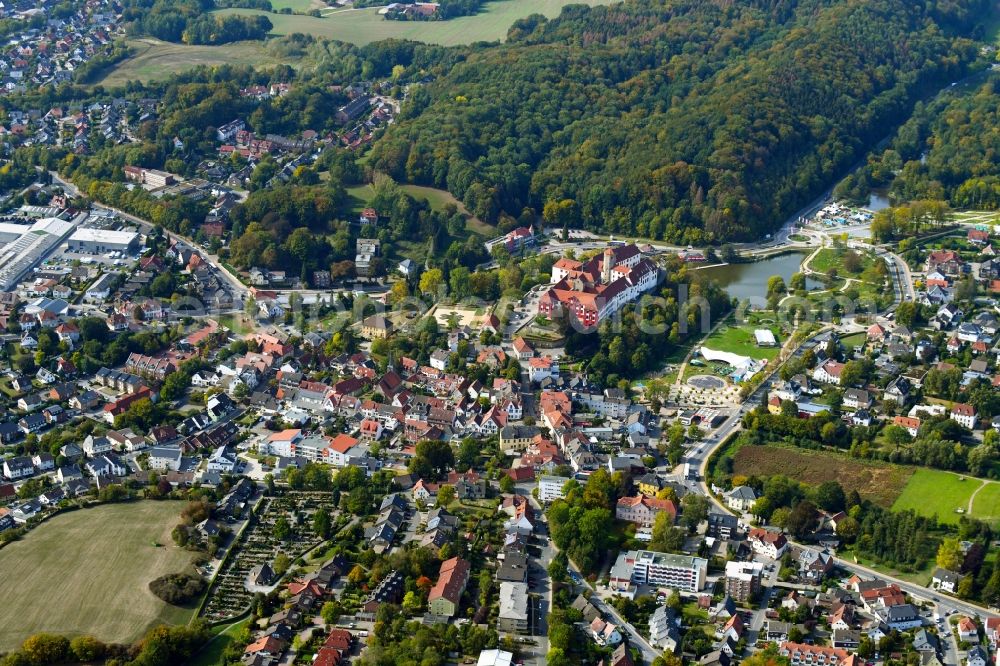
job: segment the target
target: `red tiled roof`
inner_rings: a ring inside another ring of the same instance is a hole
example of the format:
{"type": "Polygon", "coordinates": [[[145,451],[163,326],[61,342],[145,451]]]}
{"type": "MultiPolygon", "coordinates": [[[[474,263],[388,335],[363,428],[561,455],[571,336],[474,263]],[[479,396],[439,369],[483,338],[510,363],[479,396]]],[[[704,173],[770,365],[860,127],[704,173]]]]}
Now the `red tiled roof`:
{"type": "Polygon", "coordinates": [[[335,451],[342,454],[346,452],[358,444],[360,440],[345,434],[338,434],[330,443],[329,447],[335,451]]]}

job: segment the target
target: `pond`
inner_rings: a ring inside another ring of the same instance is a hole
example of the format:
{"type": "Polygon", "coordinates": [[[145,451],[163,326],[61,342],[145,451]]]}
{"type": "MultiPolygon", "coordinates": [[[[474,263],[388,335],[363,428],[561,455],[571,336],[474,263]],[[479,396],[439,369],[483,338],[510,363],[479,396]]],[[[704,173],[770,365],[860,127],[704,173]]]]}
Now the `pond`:
{"type": "MultiPolygon", "coordinates": [[[[755,305],[762,305],[766,304],[767,283],[771,276],[780,275],[787,285],[790,281],[792,275],[800,270],[801,263],[805,256],[803,253],[794,252],[771,257],[752,263],[731,264],[702,269],[692,272],[700,279],[713,279],[726,289],[730,296],[741,300],[748,299],[755,305]]],[[[821,282],[807,278],[807,289],[814,290],[826,288],[821,282]]]]}
{"type": "Polygon", "coordinates": [[[868,210],[875,212],[891,207],[891,201],[888,196],[887,191],[879,189],[881,190],[873,190],[869,196],[868,210]]]}

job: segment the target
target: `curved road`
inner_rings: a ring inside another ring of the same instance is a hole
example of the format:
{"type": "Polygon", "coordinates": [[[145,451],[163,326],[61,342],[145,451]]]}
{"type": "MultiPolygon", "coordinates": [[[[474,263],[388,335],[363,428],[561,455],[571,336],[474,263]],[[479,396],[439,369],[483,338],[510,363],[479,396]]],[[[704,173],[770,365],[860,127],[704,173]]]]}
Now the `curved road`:
{"type": "MultiPolygon", "coordinates": [[[[835,557],[836,564],[847,571],[881,579],[898,585],[901,589],[915,598],[937,603],[943,610],[953,610],[973,616],[988,617],[997,617],[998,613],[978,604],[958,599],[896,577],[849,560],[835,557]]],[[[709,498],[717,513],[732,513],[708,488],[706,476],[708,459],[722,444],[730,434],[740,429],[740,418],[744,412],[756,406],[759,389],[744,402],[739,412],[729,417],[720,427],[717,436],[702,442],[690,452],[687,460],[693,464],[698,461],[700,479],[698,483],[698,490],[709,498]]],[[[807,544],[802,544],[789,539],[790,544],[800,547],[814,547],[807,544]]]]}

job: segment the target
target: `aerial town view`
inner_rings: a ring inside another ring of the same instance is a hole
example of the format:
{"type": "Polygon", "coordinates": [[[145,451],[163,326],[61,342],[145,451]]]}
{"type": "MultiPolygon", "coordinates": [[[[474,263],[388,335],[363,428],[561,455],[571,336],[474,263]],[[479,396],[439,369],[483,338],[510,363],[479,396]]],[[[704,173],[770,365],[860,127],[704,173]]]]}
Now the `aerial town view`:
{"type": "Polygon", "coordinates": [[[400,0],[2,0],[0,17],[0,666],[517,666],[1000,666],[1000,4],[994,0],[400,0]]]}

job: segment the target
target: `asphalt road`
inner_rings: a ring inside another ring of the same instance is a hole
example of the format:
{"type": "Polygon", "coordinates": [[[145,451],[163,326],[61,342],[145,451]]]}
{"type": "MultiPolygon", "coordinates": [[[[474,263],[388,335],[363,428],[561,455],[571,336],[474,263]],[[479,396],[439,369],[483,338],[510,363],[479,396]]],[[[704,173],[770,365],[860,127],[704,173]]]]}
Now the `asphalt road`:
{"type": "MultiPolygon", "coordinates": [[[[847,571],[868,577],[877,577],[891,583],[895,583],[904,591],[916,599],[937,603],[944,612],[950,610],[984,618],[997,616],[997,613],[985,607],[945,595],[916,584],[891,576],[849,560],[837,557],[836,564],[847,571]]],[[[717,512],[732,513],[710,492],[705,475],[708,459],[727,437],[739,428],[739,415],[742,411],[728,418],[720,427],[717,436],[705,440],[691,450],[687,460],[693,465],[697,462],[699,470],[698,490],[709,498],[717,512]]],[[[757,397],[767,384],[766,381],[758,390],[743,403],[743,408],[751,408],[759,402],[757,397]]],[[[790,544],[801,547],[808,547],[807,545],[788,540],[790,544]]]]}

